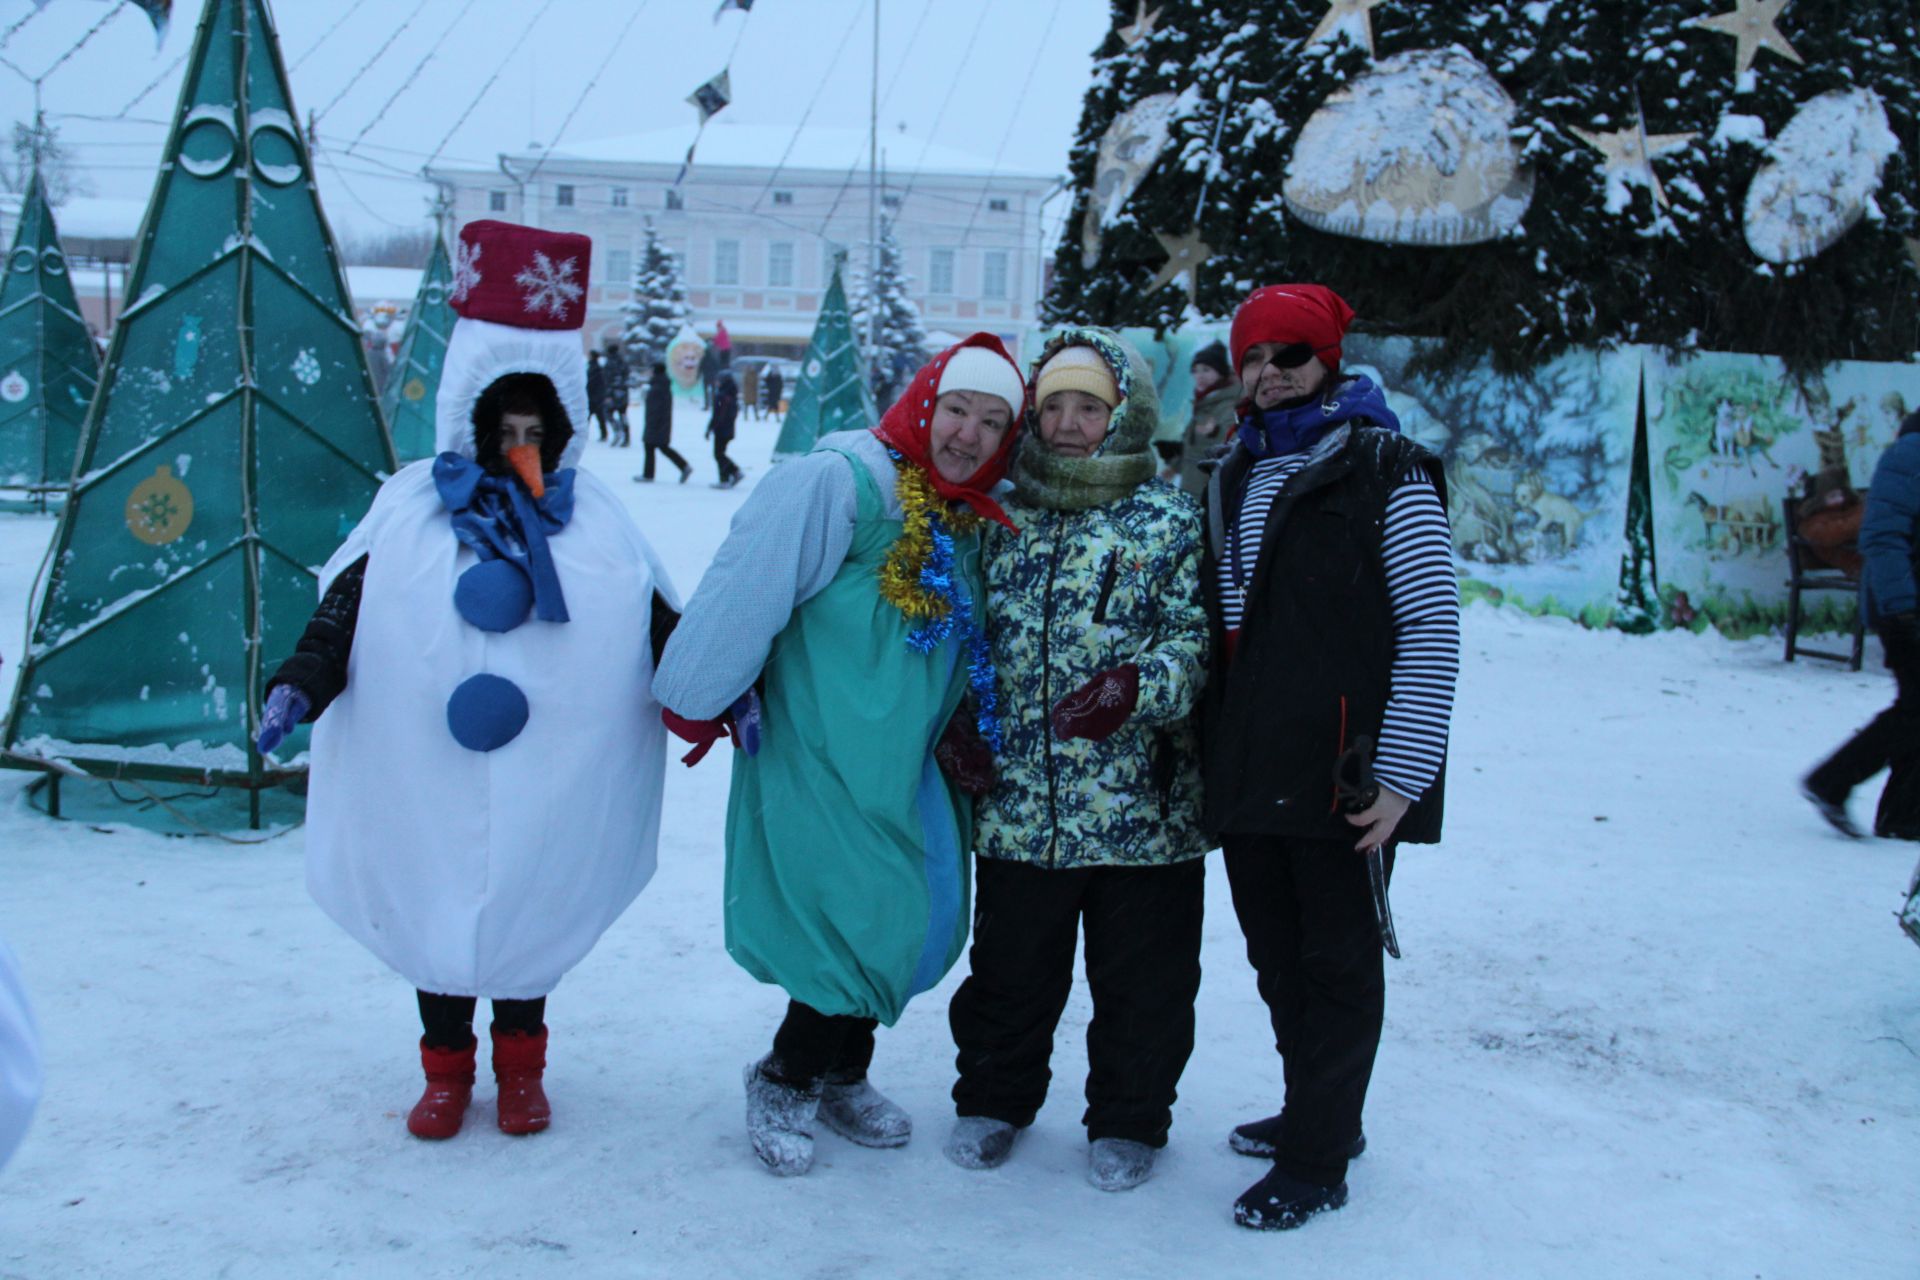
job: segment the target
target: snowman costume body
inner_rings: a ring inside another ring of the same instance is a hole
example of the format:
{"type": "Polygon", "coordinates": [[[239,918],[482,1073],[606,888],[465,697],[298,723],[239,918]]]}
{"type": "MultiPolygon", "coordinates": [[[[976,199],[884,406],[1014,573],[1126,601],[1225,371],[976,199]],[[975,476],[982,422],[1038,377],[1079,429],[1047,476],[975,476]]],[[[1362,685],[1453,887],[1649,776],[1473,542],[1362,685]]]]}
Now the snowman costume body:
{"type": "Polygon", "coordinates": [[[436,405],[438,451],[474,459],[473,408],[482,391],[507,373],[535,373],[549,378],[574,427],[549,486],[549,499],[572,467],[572,516],[546,540],[564,596],[566,622],[530,616],[507,631],[482,630],[454,607],[455,589],[480,560],[457,536],[435,480],[436,459],[413,463],[393,476],[321,574],[321,591],[363,555],[368,556],[345,688],[314,724],[308,813],[307,878],[312,897],[340,926],[422,992],[516,1000],[546,996],[632,902],[654,872],[666,737],[652,692],[651,614],[656,594],[674,609],[679,603],[652,549],[608,487],[576,467],[586,447],[585,365],[576,329],[524,329],[463,314],[451,336],[436,405]],[[449,700],[464,683],[481,674],[509,681],[525,697],[526,723],[505,745],[479,751],[460,744],[450,726],[449,700]]]}

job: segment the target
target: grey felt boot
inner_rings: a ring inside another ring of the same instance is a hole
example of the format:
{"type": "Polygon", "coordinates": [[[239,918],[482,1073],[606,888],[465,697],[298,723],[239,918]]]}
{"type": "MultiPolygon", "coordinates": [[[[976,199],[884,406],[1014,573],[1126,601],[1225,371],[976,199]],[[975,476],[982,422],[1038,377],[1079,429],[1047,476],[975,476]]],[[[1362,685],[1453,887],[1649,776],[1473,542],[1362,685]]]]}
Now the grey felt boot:
{"type": "Polygon", "coordinates": [[[1019,1130],[1007,1122],[980,1116],[965,1116],[957,1119],[944,1148],[946,1156],[959,1167],[980,1170],[996,1168],[1005,1163],[1010,1154],[1019,1130]]]}
{"type": "Polygon", "coordinates": [[[1157,1152],[1155,1148],[1134,1140],[1104,1137],[1092,1142],[1089,1150],[1088,1179],[1095,1188],[1112,1192],[1129,1190],[1141,1184],[1151,1176],[1157,1152]]]}
{"type": "Polygon", "coordinates": [[[772,1059],[770,1055],[744,1069],[747,1127],[752,1147],[761,1161],[777,1176],[797,1176],[809,1171],[814,1155],[813,1124],[821,1102],[821,1088],[818,1082],[802,1087],[771,1078],[766,1071],[772,1059]]]}
{"type": "Polygon", "coordinates": [[[864,1076],[854,1080],[837,1079],[830,1074],[823,1084],[818,1114],[828,1127],[851,1142],[871,1148],[893,1148],[905,1145],[911,1137],[912,1121],[908,1113],[874,1088],[864,1076]]]}

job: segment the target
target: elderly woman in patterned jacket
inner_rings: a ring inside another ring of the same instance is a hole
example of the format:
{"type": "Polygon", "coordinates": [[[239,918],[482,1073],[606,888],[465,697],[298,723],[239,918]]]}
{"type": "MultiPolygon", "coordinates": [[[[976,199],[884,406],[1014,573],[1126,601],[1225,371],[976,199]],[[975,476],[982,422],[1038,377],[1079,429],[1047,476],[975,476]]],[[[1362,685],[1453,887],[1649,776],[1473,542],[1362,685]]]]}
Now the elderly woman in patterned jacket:
{"type": "Polygon", "coordinates": [[[1218,643],[1201,715],[1206,827],[1219,838],[1236,910],[1284,1064],[1284,1106],[1279,1114],[1238,1126],[1229,1139],[1235,1152],[1274,1161],[1273,1169],[1235,1203],[1236,1222],[1257,1229],[1288,1229],[1347,1201],[1346,1165],[1364,1146],[1360,1119],[1385,1013],[1383,948],[1394,947],[1384,891],[1396,842],[1431,843],[1440,839],[1444,768],[1459,649],[1458,595],[1439,459],[1403,436],[1380,388],[1364,376],[1340,375],[1341,342],[1353,312],[1336,293],[1319,285],[1278,285],[1255,291],[1236,312],[1229,337],[1234,364],[1247,393],[1235,439],[1206,489],[1209,608],[1218,643]]]}
{"type": "Polygon", "coordinates": [[[1102,1190],[1123,1191],[1144,1182],[1167,1139],[1177,1084],[1193,1046],[1206,840],[1201,833],[1196,742],[1190,720],[1203,678],[1208,639],[1201,593],[1202,527],[1196,502],[1155,476],[1149,444],[1158,420],[1158,399],[1144,360],[1109,331],[1074,328],[1051,341],[1035,366],[1031,436],[1016,455],[1007,510],[1018,531],[993,530],[984,550],[989,626],[1004,738],[997,780],[980,805],[975,846],[977,897],[970,975],[952,1001],[949,1017],[957,1046],[956,1123],[945,1150],[963,1168],[992,1168],[1007,1160],[1019,1131],[1032,1123],[1047,1093],[1051,1039],[1068,998],[1082,926],[1095,1015],[1088,1031],[1087,1125],[1090,1181],[1102,1190]]]}

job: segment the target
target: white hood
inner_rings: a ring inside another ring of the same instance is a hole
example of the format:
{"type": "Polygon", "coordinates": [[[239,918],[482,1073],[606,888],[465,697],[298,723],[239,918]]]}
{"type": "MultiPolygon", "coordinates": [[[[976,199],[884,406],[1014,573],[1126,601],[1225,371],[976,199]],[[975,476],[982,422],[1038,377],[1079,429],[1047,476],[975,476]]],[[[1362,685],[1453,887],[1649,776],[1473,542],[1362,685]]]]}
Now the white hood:
{"type": "Polygon", "coordinates": [[[476,454],[472,423],[473,405],[491,383],[511,373],[533,373],[548,377],[571,421],[572,433],[558,468],[577,467],[585,451],[589,423],[586,387],[586,365],[578,330],[542,330],[513,327],[464,317],[456,321],[446,351],[436,403],[436,452],[453,452],[472,460],[476,454]]]}

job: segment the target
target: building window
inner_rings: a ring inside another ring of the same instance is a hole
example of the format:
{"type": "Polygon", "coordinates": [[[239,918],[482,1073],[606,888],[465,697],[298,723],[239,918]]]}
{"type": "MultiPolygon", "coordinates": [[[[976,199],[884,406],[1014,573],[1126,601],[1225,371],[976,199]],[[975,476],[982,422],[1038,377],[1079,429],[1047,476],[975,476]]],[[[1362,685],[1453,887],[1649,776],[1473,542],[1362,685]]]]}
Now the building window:
{"type": "Polygon", "coordinates": [[[899,194],[888,193],[883,195],[881,199],[882,206],[891,211],[897,211],[902,207],[903,196],[899,194]]]}
{"type": "Polygon", "coordinates": [[[609,250],[605,258],[605,282],[616,287],[631,287],[632,262],[631,250],[609,250]]]}
{"type": "Polygon", "coordinates": [[[670,211],[680,211],[684,209],[684,201],[682,193],[678,190],[670,188],[665,191],[665,208],[670,211]]]}
{"type": "Polygon", "coordinates": [[[930,251],[929,280],[929,293],[937,295],[951,295],[954,291],[955,250],[935,248],[930,251]]]}
{"type": "Polygon", "coordinates": [[[771,288],[791,288],[794,283],[794,245],[789,242],[772,242],[768,247],[767,285],[771,288]]]}
{"type": "Polygon", "coordinates": [[[610,188],[610,206],[616,208],[625,208],[629,206],[629,188],[620,186],[610,188]]]}
{"type": "Polygon", "coordinates": [[[1008,212],[1010,207],[1008,198],[991,198],[988,203],[989,212],[1008,212]]]}
{"type": "Polygon", "coordinates": [[[556,189],[556,206],[561,207],[573,207],[575,203],[575,187],[570,184],[557,184],[556,189]]]}
{"type": "Polygon", "coordinates": [[[508,193],[503,190],[492,190],[488,192],[489,202],[489,212],[505,212],[508,208],[508,193]]]}
{"type": "Polygon", "coordinates": [[[777,206],[791,206],[793,202],[793,191],[776,190],[772,193],[773,203],[777,206]]]}
{"type": "Polygon", "coordinates": [[[1006,299],[1008,290],[1008,254],[1004,251],[986,251],[982,260],[982,297],[989,299],[1006,299]]]}
{"type": "Polygon", "coordinates": [[[713,284],[738,286],[740,282],[740,242],[736,240],[717,240],[714,247],[713,284]]]}

